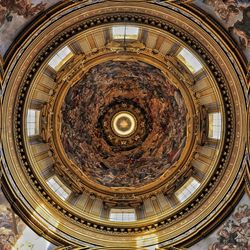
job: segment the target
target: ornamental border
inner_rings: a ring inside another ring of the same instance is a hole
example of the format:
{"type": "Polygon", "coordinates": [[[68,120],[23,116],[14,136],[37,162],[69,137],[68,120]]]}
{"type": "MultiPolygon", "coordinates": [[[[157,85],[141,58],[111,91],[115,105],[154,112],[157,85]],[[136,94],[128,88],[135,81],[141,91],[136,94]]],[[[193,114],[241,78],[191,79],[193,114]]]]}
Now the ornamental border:
{"type": "MultiPolygon", "coordinates": [[[[148,198],[155,195],[160,191],[158,190],[165,190],[166,179],[165,179],[162,184],[161,182],[157,183],[153,188],[152,186],[152,190],[148,190],[148,186],[146,189],[145,187],[146,191],[139,191],[137,190],[132,194],[141,199],[148,198]]],[[[58,157],[62,157],[60,161],[61,164],[65,163],[67,167],[67,159],[66,161],[62,161],[63,158],[66,159],[66,155],[63,157],[62,150],[64,153],[64,149],[60,146],[61,142],[61,140],[56,138],[56,132],[55,132],[53,136],[53,138],[49,143],[52,153],[53,151],[53,156],[56,155],[55,160],[58,157]],[[61,156],[59,156],[59,151],[60,153],[61,156]]],[[[197,145],[196,139],[190,139],[189,137],[190,144],[191,142],[189,149],[185,150],[190,152],[186,156],[186,163],[180,165],[186,165],[181,168],[182,172],[178,172],[178,174],[179,178],[182,174],[187,174],[187,173],[192,167],[190,163],[192,159],[190,159],[195,152],[195,148],[197,145]]],[[[57,126],[58,122],[56,121],[60,120],[56,118],[58,115],[58,108],[54,108],[60,106],[61,100],[57,101],[59,100],[62,93],[59,93],[62,91],[61,87],[56,88],[55,94],[53,96],[53,102],[50,100],[47,102],[51,104],[54,116],[53,120],[56,127],[52,130],[57,132],[57,126]],[[57,88],[61,89],[59,91],[57,88]]],[[[96,191],[90,183],[90,187],[89,189],[88,184],[84,185],[84,187],[88,194],[95,194],[97,198],[98,197],[102,199],[105,199],[105,197],[112,197],[115,192],[111,191],[109,192],[106,190],[101,190],[96,191]]],[[[150,56],[150,58],[158,60],[158,64],[160,62],[160,58],[156,58],[152,57],[153,53],[151,51],[151,55],[149,55],[143,51],[144,52],[140,52],[140,55],[144,55],[141,59],[139,55],[135,55],[131,53],[130,52],[130,56],[136,57],[139,56],[138,60],[141,60],[145,56],[150,56]]],[[[185,86],[185,87],[189,93],[187,96],[190,95],[188,98],[188,102],[192,102],[191,101],[190,99],[192,90],[190,92],[190,86],[187,86],[188,83],[180,83],[180,85],[183,85],[182,88],[185,86]]],[[[188,103],[188,106],[195,106],[192,108],[196,109],[197,108],[196,112],[198,112],[197,101],[197,100],[192,99],[193,104],[188,103]]],[[[121,193],[117,191],[116,195],[119,194],[124,195],[128,195],[128,199],[129,197],[129,192],[131,195],[131,191],[130,190],[127,194],[126,191],[122,191],[121,193]]],[[[69,86],[73,85],[77,82],[69,80],[69,81],[64,88],[68,89],[67,88],[67,84],[69,86]]],[[[105,54],[108,58],[110,60],[115,57],[115,53],[111,54],[105,54]]],[[[94,53],[98,55],[90,60],[98,60],[99,62],[98,57],[99,59],[98,53],[94,53]]],[[[161,62],[165,66],[161,65],[167,70],[167,66],[165,62],[161,62]]],[[[152,64],[156,67],[157,64],[154,60],[152,64]]],[[[58,84],[62,85],[62,83],[59,76],[59,80],[58,84]]],[[[103,56],[104,54],[102,54],[103,50],[100,50],[101,56],[103,56]]],[[[83,72],[88,72],[89,67],[89,63],[86,71],[83,72]]],[[[194,130],[194,128],[197,124],[195,125],[193,124],[192,126],[194,130]]],[[[195,115],[195,111],[194,113],[189,113],[195,115]]],[[[88,58],[88,55],[86,55],[86,58],[88,58]]],[[[169,186],[167,186],[167,189],[169,189],[169,186]]],[[[115,197],[119,199],[119,196],[115,197]]],[[[163,56],[161,59],[164,60],[163,56]]],[[[91,66],[93,64],[91,63],[90,63],[91,66]]],[[[51,122],[50,120],[50,124],[51,126],[51,122]]],[[[59,73],[60,75],[60,70],[59,73]]],[[[64,79],[63,82],[65,81],[64,79]]],[[[105,59],[106,62],[106,58],[105,59]]]]}
{"type": "Polygon", "coordinates": [[[206,52],[199,42],[184,31],[163,20],[143,14],[134,14],[119,13],[115,14],[108,14],[104,17],[100,17],[90,18],[77,24],[58,35],[39,55],[29,71],[19,91],[15,113],[15,136],[20,158],[29,177],[40,194],[54,207],[62,214],[77,223],[98,230],[117,233],[134,233],[147,231],[151,229],[157,229],[178,220],[189,213],[195,207],[199,205],[203,199],[213,188],[226,166],[232,144],[234,128],[233,119],[233,107],[231,104],[231,97],[227,88],[223,75],[211,57],[206,52]],[[49,195],[36,178],[25,151],[24,139],[21,133],[24,122],[23,117],[25,98],[34,77],[39,68],[49,55],[64,42],[68,40],[71,37],[79,33],[95,26],[99,26],[103,24],[111,23],[116,23],[117,22],[128,22],[149,25],[161,29],[165,32],[169,33],[186,44],[194,50],[203,58],[204,62],[216,80],[221,93],[225,110],[225,137],[223,149],[220,155],[218,164],[211,179],[199,194],[195,198],[195,199],[180,210],[173,214],[153,224],[140,227],[118,227],[103,225],[100,223],[94,223],[83,218],[66,210],[53,199],[49,195]]]}

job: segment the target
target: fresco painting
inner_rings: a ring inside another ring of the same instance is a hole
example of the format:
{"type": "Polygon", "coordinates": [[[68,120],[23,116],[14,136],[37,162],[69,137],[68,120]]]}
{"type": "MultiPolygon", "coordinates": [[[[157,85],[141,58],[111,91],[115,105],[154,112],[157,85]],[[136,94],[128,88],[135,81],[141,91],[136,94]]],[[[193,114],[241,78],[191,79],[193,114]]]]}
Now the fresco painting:
{"type": "Polygon", "coordinates": [[[71,160],[91,179],[100,184],[110,187],[125,187],[142,186],[155,180],[159,177],[178,160],[186,144],[187,130],[187,109],[183,98],[179,90],[173,85],[169,81],[163,73],[158,69],[146,63],[134,61],[123,62],[115,61],[108,61],[92,68],[89,72],[85,74],[81,80],[69,89],[62,107],[61,140],[68,157],[71,160]],[[137,147],[130,150],[121,151],[118,146],[111,146],[107,144],[101,128],[98,126],[100,118],[108,106],[117,100],[124,100],[131,105],[140,107],[147,115],[151,119],[146,119],[145,124],[148,124],[151,129],[145,140],[140,143],[137,147]]]}
{"type": "Polygon", "coordinates": [[[198,250],[202,249],[215,250],[250,250],[250,199],[246,193],[241,200],[227,220],[218,228],[210,235],[195,245],[189,248],[189,250],[198,250]]]}
{"type": "Polygon", "coordinates": [[[10,205],[6,199],[1,189],[0,190],[0,250],[38,250],[42,249],[45,250],[51,250],[55,248],[55,247],[43,238],[34,233],[20,218],[20,217],[15,214],[10,205]]]}
{"type": "Polygon", "coordinates": [[[208,13],[220,23],[233,37],[245,54],[249,61],[250,59],[250,0],[197,0],[193,2],[199,7],[204,10],[208,13]]]}
{"type": "Polygon", "coordinates": [[[49,7],[58,2],[57,0],[50,0],[46,1],[36,0],[0,0],[0,53],[3,57],[7,50],[16,37],[21,31],[29,21],[41,12],[45,11],[49,7]]]}

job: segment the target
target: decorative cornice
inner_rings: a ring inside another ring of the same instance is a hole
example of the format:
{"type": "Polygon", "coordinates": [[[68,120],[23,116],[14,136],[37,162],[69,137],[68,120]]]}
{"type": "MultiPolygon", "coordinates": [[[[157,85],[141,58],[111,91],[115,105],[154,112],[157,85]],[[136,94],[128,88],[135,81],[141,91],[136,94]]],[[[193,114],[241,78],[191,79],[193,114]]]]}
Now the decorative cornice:
{"type": "Polygon", "coordinates": [[[24,167],[35,187],[42,196],[59,212],[70,219],[87,227],[90,227],[102,231],[117,233],[133,233],[144,232],[168,225],[182,218],[195,208],[199,206],[205,197],[213,190],[216,183],[220,178],[226,167],[230,153],[234,136],[234,121],[232,100],[223,74],[210,55],[206,51],[206,50],[197,40],[178,28],[164,20],[155,17],[147,16],[140,14],[133,15],[132,13],[128,15],[124,13],[116,13],[115,15],[109,14],[102,16],[89,19],[71,28],[55,38],[53,42],[47,46],[47,48],[39,55],[28,73],[20,90],[17,104],[16,115],[16,135],[19,154],[24,167]],[[210,71],[216,81],[222,97],[225,111],[225,129],[224,134],[226,135],[222,151],[216,168],[211,179],[199,194],[195,198],[192,202],[188,204],[174,214],[158,222],[141,227],[125,226],[120,226],[114,227],[92,222],[85,219],[58,204],[47,192],[43,186],[39,183],[26,154],[24,146],[25,145],[24,138],[19,132],[25,124],[22,113],[24,109],[25,97],[38,69],[49,55],[61,44],[67,41],[70,37],[95,26],[97,27],[105,23],[114,23],[117,22],[129,22],[143,24],[161,29],[165,32],[175,37],[192,48],[203,59],[206,66],[210,71]]]}
{"type": "MultiPolygon", "coordinates": [[[[184,219],[183,222],[185,221],[185,217],[183,217],[189,213],[181,213],[184,209],[195,211],[191,208],[198,208],[198,206],[202,204],[205,195],[208,200],[212,195],[208,194],[213,191],[218,181],[221,179],[222,173],[225,173],[225,168],[227,164],[228,155],[232,155],[231,148],[234,140],[237,135],[234,134],[237,127],[234,123],[236,114],[233,109],[234,109],[233,105],[234,101],[230,96],[230,90],[227,85],[228,83],[223,74],[222,69],[217,71],[216,69],[217,65],[215,61],[210,62],[210,57],[212,57],[210,54],[206,53],[206,48],[193,47],[197,45],[197,41],[190,37],[186,37],[186,39],[181,38],[181,41],[185,42],[186,45],[189,46],[197,51],[200,56],[204,56],[204,58],[207,62],[206,64],[210,69],[213,73],[213,79],[217,79],[217,84],[219,84],[220,90],[224,99],[224,106],[222,107],[227,107],[227,109],[222,111],[230,112],[228,116],[226,114],[225,121],[230,127],[233,123],[233,127],[224,131],[226,135],[225,141],[227,138],[227,133],[229,132],[228,140],[224,145],[224,149],[227,149],[225,157],[223,154],[224,150],[220,155],[220,162],[218,162],[217,169],[215,170],[215,174],[213,178],[199,195],[197,195],[198,201],[192,201],[186,206],[182,209],[178,211],[172,216],[167,217],[163,220],[157,221],[156,226],[146,225],[148,226],[142,227],[142,226],[135,228],[137,230],[133,230],[130,228],[126,228],[122,231],[119,227],[109,227],[109,229],[103,224],[96,223],[91,221],[84,220],[84,218],[74,217],[76,215],[71,213],[60,207],[60,202],[51,200],[51,198],[37,181],[32,170],[28,165],[27,158],[24,158],[24,163],[27,162],[26,170],[35,186],[36,190],[39,192],[40,196],[47,198],[49,204],[47,206],[52,212],[59,211],[63,215],[67,215],[63,217],[59,217],[67,222],[72,223],[75,227],[80,227],[82,232],[86,229],[90,232],[96,232],[98,240],[99,234],[108,235],[114,236],[114,239],[122,233],[121,236],[125,238],[128,234],[128,238],[133,233],[137,232],[134,237],[141,236],[140,231],[144,234],[163,231],[167,233],[168,228],[166,231],[159,229],[164,229],[164,225],[165,226],[169,225],[179,219],[184,219]],[[149,230],[151,229],[158,229],[156,230],[149,230]]],[[[223,198],[224,196],[220,196],[221,202],[208,217],[196,224],[195,223],[195,227],[185,232],[182,231],[180,235],[169,240],[169,239],[163,244],[167,245],[171,245],[189,238],[189,240],[192,240],[194,232],[196,232],[201,228],[205,228],[204,224],[213,221],[218,217],[214,215],[222,212],[227,204],[233,203],[236,201],[230,195],[232,194],[231,189],[232,188],[228,188],[229,192],[225,194],[225,199],[223,198]],[[229,201],[228,196],[230,196],[230,200],[229,201]],[[221,204],[223,205],[221,208],[221,204]]],[[[26,209],[27,203],[25,203],[22,195],[18,193],[18,188],[13,181],[11,183],[11,169],[10,171],[6,165],[5,170],[5,176],[9,182],[6,186],[10,189],[8,192],[10,195],[8,199],[12,199],[12,204],[20,210],[23,209],[25,214],[29,212],[26,209]],[[13,190],[15,186],[15,193],[13,190]]],[[[230,63],[232,64],[240,79],[241,83],[245,81],[241,77],[241,68],[239,71],[239,62],[231,56],[235,53],[234,52],[232,44],[228,48],[223,47],[223,42],[218,40],[219,34],[213,34],[213,32],[209,33],[206,28],[206,32],[212,36],[213,36],[223,50],[224,55],[228,55],[230,63]]],[[[10,66],[8,75],[5,79],[5,83],[11,84],[9,77],[14,67],[20,58],[22,58],[22,53],[26,53],[23,51],[17,50],[17,55],[13,59],[13,64],[9,63],[10,66]]],[[[39,68],[46,59],[49,54],[59,47],[60,43],[55,46],[53,45],[52,49],[47,48],[47,56],[40,54],[40,59],[36,62],[38,63],[37,67],[34,67],[34,71],[39,70],[39,68]],[[42,56],[45,56],[42,60],[42,56]]],[[[80,244],[84,245],[80,238],[79,241],[68,235],[66,241],[63,234],[58,233],[54,238],[58,239],[58,242],[60,238],[63,242],[69,241],[71,242],[67,244],[74,244],[74,240],[76,240],[76,244],[80,244]]],[[[180,35],[177,35],[176,30],[172,29],[173,26],[169,25],[166,29],[166,33],[179,39],[180,35]]],[[[27,90],[35,74],[30,71],[31,75],[27,77],[27,81],[23,87],[27,90]]],[[[20,109],[16,115],[19,115],[18,120],[16,124],[21,123],[22,113],[22,104],[20,109]]],[[[19,45],[22,44],[22,48],[26,49],[30,45],[30,41],[26,41],[23,45],[20,41],[19,45]]],[[[25,96],[20,96],[19,102],[24,102],[26,92],[22,90],[22,94],[25,96]]],[[[184,10],[180,11],[176,6],[171,6],[172,10],[176,10],[176,12],[182,13],[186,12],[184,10]]],[[[79,25],[80,31],[87,30],[91,23],[86,23],[87,27],[83,29],[79,25]]],[[[192,21],[197,22],[200,27],[204,27],[202,23],[198,23],[198,21],[191,18],[192,21]]],[[[233,190],[238,190],[239,186],[232,185],[233,190]]],[[[63,42],[67,42],[67,37],[62,37],[63,42]]],[[[21,143],[23,142],[21,137],[19,137],[17,141],[21,143]]],[[[156,27],[158,26],[150,24],[148,27],[156,27]]],[[[108,23],[116,22],[115,20],[111,21],[109,19],[108,23]]],[[[71,29],[72,33],[74,33],[76,29],[71,29]]],[[[235,157],[237,158],[240,153],[236,150],[238,152],[235,157]]],[[[181,35],[187,33],[182,31],[181,31],[181,35]]],[[[50,230],[47,227],[45,231],[46,232],[50,230]]],[[[199,238],[204,236],[198,233],[199,234],[199,238]]],[[[26,157],[24,153],[20,156],[26,157]]],[[[241,88],[239,83],[237,88],[241,88]]],[[[240,103],[239,111],[240,112],[241,105],[240,103]]],[[[238,176],[242,175],[240,171],[238,176]]],[[[40,35],[40,31],[36,33],[40,35]]],[[[235,182],[239,182],[238,178],[235,182]]],[[[206,213],[206,209],[202,212],[206,213]]],[[[164,31],[163,25],[161,28],[164,31]]],[[[17,126],[17,129],[22,128],[17,126]]],[[[59,226],[58,228],[58,232],[60,231],[59,226]]],[[[239,137],[243,136],[241,133],[239,137]]],[[[55,226],[52,230],[57,228],[55,226]]],[[[29,188],[32,189],[30,184],[29,188]]],[[[70,33],[64,33],[68,35],[70,33]]],[[[12,59],[12,56],[8,57],[12,59]]],[[[238,165],[234,167],[238,168],[238,165]]],[[[163,241],[161,237],[161,243],[163,241]]],[[[137,23],[143,23],[141,22],[136,22],[137,23]]],[[[58,40],[52,41],[57,42],[58,40]]],[[[16,135],[19,136],[18,132],[16,135]]],[[[234,171],[231,167],[232,172],[234,171]]],[[[50,21],[48,19],[48,24],[50,21]]],[[[102,240],[100,236],[100,241],[102,240]]],[[[59,216],[58,214],[54,213],[55,214],[59,216]]],[[[96,24],[94,21],[94,25],[96,24]]],[[[198,42],[198,46],[200,45],[198,42]]],[[[221,67],[221,65],[217,66],[221,67]]],[[[59,37],[55,38],[58,39],[59,37]]]]}
{"type": "Polygon", "coordinates": [[[175,184],[175,180],[187,174],[191,167],[191,162],[193,158],[193,154],[196,149],[196,136],[192,136],[198,134],[199,126],[199,122],[197,119],[193,119],[199,112],[199,106],[196,100],[192,100],[193,94],[189,83],[181,81],[183,78],[179,79],[173,75],[172,71],[177,71],[176,66],[172,65],[172,69],[171,73],[166,66],[167,59],[163,56],[157,55],[148,49],[143,50],[139,54],[131,52],[121,53],[111,52],[105,48],[101,50],[92,52],[88,55],[76,55],[57,74],[56,80],[58,83],[57,87],[50,99],[49,104],[45,104],[46,110],[48,105],[51,109],[51,112],[46,112],[46,113],[54,114],[54,120],[51,119],[49,114],[45,124],[49,125],[47,129],[42,131],[42,138],[47,137],[51,139],[47,140],[51,146],[51,151],[55,153],[54,157],[57,164],[70,179],[79,187],[78,191],[83,190],[87,191],[89,193],[93,192],[101,199],[110,201],[113,199],[117,200],[119,199],[128,200],[132,199],[133,202],[141,202],[142,199],[145,199],[157,194],[164,190],[164,194],[169,190],[171,186],[175,184]],[[187,140],[188,148],[183,153],[178,163],[175,167],[176,173],[173,179],[170,174],[165,173],[163,177],[153,184],[147,185],[140,189],[131,189],[133,190],[118,188],[120,189],[105,188],[95,183],[88,183],[86,184],[87,180],[84,180],[85,184],[80,180],[81,174],[77,175],[72,172],[79,173],[78,168],[75,164],[69,163],[62,147],[58,133],[60,130],[60,122],[58,119],[60,116],[62,102],[67,91],[72,86],[93,66],[107,60],[126,61],[130,60],[135,61],[142,61],[149,62],[156,67],[161,69],[170,81],[175,84],[186,93],[185,102],[189,111],[189,119],[188,123],[189,129],[187,140]],[[53,124],[55,124],[54,132],[54,136],[50,136],[53,124]],[[193,129],[194,127],[198,129],[193,129]]]}

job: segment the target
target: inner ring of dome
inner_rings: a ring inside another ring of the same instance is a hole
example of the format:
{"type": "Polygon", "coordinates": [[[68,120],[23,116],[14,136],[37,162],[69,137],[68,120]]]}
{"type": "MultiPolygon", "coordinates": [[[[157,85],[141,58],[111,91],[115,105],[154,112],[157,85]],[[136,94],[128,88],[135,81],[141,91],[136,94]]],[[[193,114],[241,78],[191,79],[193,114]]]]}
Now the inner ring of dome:
{"type": "Polygon", "coordinates": [[[112,129],[115,134],[121,137],[127,137],[133,134],[135,131],[137,127],[137,122],[136,118],[131,112],[125,111],[121,111],[114,115],[112,119],[111,124],[112,129]]]}
{"type": "Polygon", "coordinates": [[[68,90],[61,108],[61,117],[60,134],[61,142],[67,157],[92,181],[107,187],[140,187],[158,180],[180,157],[186,144],[187,134],[187,108],[183,97],[179,89],[174,85],[170,81],[162,71],[154,66],[140,61],[114,61],[110,60],[94,66],[76,83],[68,90]]]}

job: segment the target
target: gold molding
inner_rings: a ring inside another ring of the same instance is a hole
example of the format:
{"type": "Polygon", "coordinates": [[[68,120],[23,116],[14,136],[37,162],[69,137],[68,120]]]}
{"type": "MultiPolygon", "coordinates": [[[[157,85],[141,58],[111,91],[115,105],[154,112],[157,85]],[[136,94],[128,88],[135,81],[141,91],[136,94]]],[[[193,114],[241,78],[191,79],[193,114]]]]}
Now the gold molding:
{"type": "MultiPolygon", "coordinates": [[[[58,152],[59,157],[55,157],[62,160],[58,162],[61,166],[65,165],[68,172],[70,171],[70,167],[74,169],[76,173],[79,173],[79,179],[82,174],[77,170],[78,168],[73,162],[69,162],[61,144],[60,136],[58,135],[58,131],[60,131],[60,112],[62,103],[69,88],[77,82],[83,74],[85,74],[92,67],[106,61],[113,60],[117,60],[117,56],[116,53],[107,51],[104,50],[94,54],[88,59],[85,54],[80,61],[80,55],[75,56],[79,63],[75,64],[74,57],[72,62],[75,67],[66,66],[71,70],[66,71],[62,68],[63,75],[59,71],[57,81],[58,79],[59,86],[54,96],[52,96],[51,105],[55,108],[53,109],[54,119],[52,122],[55,126],[53,138],[51,146],[53,152],[58,152]],[[76,72],[76,69],[79,69],[77,76],[72,79],[68,76],[72,76],[72,72],[76,72]]],[[[119,53],[119,60],[139,60],[150,64],[158,68],[171,79],[172,83],[180,90],[183,96],[189,112],[188,123],[189,131],[187,137],[187,144],[190,145],[188,148],[184,149],[181,157],[173,168],[173,170],[178,171],[178,178],[188,172],[191,166],[190,163],[193,158],[194,151],[196,150],[195,141],[197,139],[193,134],[198,132],[193,130],[195,129],[197,120],[193,119],[198,112],[198,104],[192,100],[192,91],[189,85],[182,82],[171,73],[165,65],[164,58],[155,55],[151,52],[146,50],[138,54],[127,52],[124,55],[119,53]]],[[[116,193],[115,197],[120,194],[121,197],[127,194],[132,194],[133,199],[138,195],[138,202],[143,198],[149,197],[158,193],[161,187],[163,187],[166,193],[167,188],[164,184],[175,182],[175,180],[170,178],[172,171],[168,170],[159,180],[154,183],[145,185],[141,188],[134,189],[126,188],[108,188],[91,181],[84,185],[88,192],[94,191],[103,199],[112,199],[112,193],[116,193]],[[154,191],[149,192],[153,187],[154,191]],[[90,184],[91,190],[89,187],[90,184]]]]}
{"type": "MultiPolygon", "coordinates": [[[[25,152],[22,153],[23,139],[20,133],[22,130],[22,109],[25,98],[26,91],[29,87],[35,76],[35,72],[45,60],[43,53],[49,54],[58,47],[55,43],[59,43],[61,37],[56,37],[52,44],[48,44],[47,48],[43,50],[39,50],[43,55],[33,55],[33,60],[36,56],[38,65],[32,64],[32,68],[27,67],[22,70],[27,74],[19,93],[20,93],[15,114],[17,119],[15,124],[16,128],[16,138],[13,138],[12,132],[7,129],[7,120],[3,121],[4,131],[4,148],[6,155],[7,161],[10,166],[11,175],[20,180],[25,182],[30,189],[25,191],[30,195],[36,195],[37,200],[33,200],[32,207],[37,201],[43,201],[55,217],[64,222],[58,226],[58,229],[75,236],[82,232],[86,232],[85,236],[81,235],[81,239],[98,242],[103,245],[108,245],[106,239],[113,239],[114,242],[109,243],[114,246],[119,240],[120,235],[126,238],[126,244],[132,246],[133,242],[130,237],[140,237],[144,235],[152,235],[156,232],[159,237],[159,242],[163,242],[167,240],[171,237],[168,233],[172,233],[172,237],[177,238],[175,243],[185,241],[176,237],[183,232],[183,228],[179,227],[178,232],[173,229],[173,225],[177,226],[187,218],[193,218],[188,224],[197,225],[199,221],[203,218],[201,214],[196,218],[199,208],[204,208],[204,199],[209,202],[211,207],[222,199],[219,195],[211,202],[211,196],[209,192],[213,192],[222,182],[222,177],[227,176],[228,185],[233,181],[240,166],[236,165],[231,169],[231,175],[226,175],[229,167],[228,159],[232,156],[239,162],[242,155],[242,142],[245,142],[245,138],[240,132],[244,131],[244,117],[241,118],[237,127],[240,137],[236,137],[234,123],[238,114],[244,115],[244,103],[238,103],[237,112],[236,114],[234,105],[238,98],[233,99],[230,86],[227,81],[232,80],[233,89],[238,81],[234,70],[230,79],[226,78],[222,72],[222,65],[215,61],[203,46],[193,38],[188,36],[183,30],[179,30],[172,24],[168,26],[164,20],[158,23],[160,17],[156,17],[152,20],[146,19],[151,26],[161,25],[158,27],[175,36],[188,46],[193,49],[201,56],[209,69],[213,74],[213,80],[216,80],[219,86],[227,114],[225,118],[227,125],[224,132],[227,136],[225,140],[223,153],[217,163],[217,168],[211,180],[201,193],[197,194],[195,199],[186,204],[174,214],[161,220],[143,226],[139,224],[134,228],[125,225],[111,224],[111,226],[86,220],[77,216],[74,212],[68,211],[68,206],[57,201],[50,197],[37,180],[35,175],[32,169],[29,165],[25,152]],[[19,164],[11,164],[16,160],[14,155],[10,159],[12,148],[11,140],[16,140],[17,143],[19,164]],[[29,178],[25,178],[24,171],[26,171],[29,178]],[[73,224],[74,230],[69,229],[73,224]],[[22,160],[24,165],[19,165],[22,160]],[[164,231],[164,237],[160,234],[164,231]],[[234,147],[238,143],[238,148],[234,147]],[[92,239],[95,234],[95,240],[92,239]],[[68,230],[64,229],[68,226],[68,230]]],[[[4,173],[6,180],[6,185],[10,190],[9,194],[12,200],[12,204],[16,207],[19,205],[19,210],[23,209],[25,213],[30,214],[28,210],[11,187],[10,175],[4,173]]],[[[18,73],[13,70],[6,94],[15,96],[17,90],[12,89],[13,85],[18,85],[20,82],[17,77],[18,73]]],[[[87,21],[80,26],[72,27],[72,29],[66,31],[74,34],[79,29],[84,30],[85,24],[88,28],[91,24],[98,25],[98,20],[92,19],[87,21]]],[[[13,101],[5,99],[4,110],[8,119],[12,118],[13,101]]],[[[61,235],[55,233],[54,238],[65,242],[70,241],[74,241],[74,239],[67,240],[61,235]]],[[[221,211],[219,208],[216,213],[211,218],[209,222],[213,221],[221,211]]],[[[193,235],[187,233],[184,240],[192,240],[193,235]]],[[[236,86],[238,96],[242,97],[241,88],[236,86]]],[[[144,7],[147,12],[151,11],[145,3],[144,7]]],[[[66,36],[61,36],[63,42],[67,42],[66,36]]],[[[224,191],[228,191],[228,186],[222,185],[224,191]]],[[[227,68],[232,68],[230,62],[227,62],[227,68]]],[[[159,11],[160,7],[151,8],[155,11],[159,11]]],[[[205,209],[201,212],[204,214],[209,212],[205,209]]],[[[34,219],[38,220],[39,216],[33,215],[34,219]]],[[[165,244],[172,245],[172,243],[166,242],[165,244]]],[[[224,202],[225,207],[229,202],[224,202]]],[[[116,21],[115,16],[113,16],[114,22],[116,21]]],[[[202,225],[197,228],[201,229],[202,225]]],[[[27,195],[27,199],[31,199],[27,195]]],[[[151,18],[149,14],[146,15],[151,18]]]]}
{"type": "MultiPolygon", "coordinates": [[[[226,87],[225,82],[221,73],[219,73],[219,70],[212,61],[208,54],[207,54],[202,50],[200,45],[195,41],[189,38],[188,42],[189,41],[192,45],[193,42],[193,46],[196,51],[202,54],[203,57],[208,58],[206,59],[208,62],[208,66],[220,83],[219,87],[223,89],[226,87]]],[[[233,127],[231,124],[232,120],[230,116],[232,115],[232,109],[229,109],[230,106],[228,92],[224,91],[223,92],[223,96],[225,99],[225,103],[229,103],[229,105],[225,107],[227,110],[229,120],[225,124],[227,127],[228,132],[228,136],[232,135],[232,131],[233,127]]],[[[220,174],[221,173],[222,173],[223,168],[220,164],[220,167],[214,175],[218,177],[214,177],[212,182],[215,183],[217,178],[219,178],[220,174]]],[[[229,154],[228,153],[228,149],[231,147],[225,147],[224,155],[221,159],[221,164],[225,165],[225,155],[229,154]]],[[[172,33],[176,32],[178,35],[180,31],[175,27],[171,26],[167,29],[172,33]]],[[[32,75],[37,71],[35,70],[34,69],[32,74],[30,72],[29,77],[29,79],[32,79],[32,75]]],[[[185,41],[187,36],[187,34],[181,36],[185,41]]],[[[188,210],[184,210],[187,211],[192,210],[192,209],[195,205],[193,204],[188,210]]],[[[185,213],[181,212],[178,217],[182,217],[185,213]]],[[[150,24],[154,26],[157,23],[154,21],[150,24]]],[[[230,145],[228,144],[230,140],[228,139],[225,143],[226,145],[230,145]]],[[[56,45],[50,45],[50,48],[52,48],[56,45]]],[[[198,205],[200,202],[200,198],[196,204],[198,205]]],[[[78,219],[76,215],[75,215],[74,215],[77,221],[78,219]]],[[[215,184],[210,184],[210,188],[211,187],[215,184]]],[[[30,84],[30,80],[28,80],[28,85],[30,84]]],[[[71,213],[66,211],[66,215],[68,212],[71,216],[71,213]]],[[[201,197],[204,197],[204,194],[199,194],[202,195],[201,197]]],[[[19,104],[21,104],[22,105],[23,104],[19,102],[19,104]]],[[[121,230],[119,227],[118,230],[121,230]]],[[[26,83],[27,85],[27,81],[26,79],[26,83]]],[[[20,141],[19,144],[21,143],[22,144],[20,141]]],[[[125,230],[121,229],[123,230],[121,232],[125,230]]]]}

